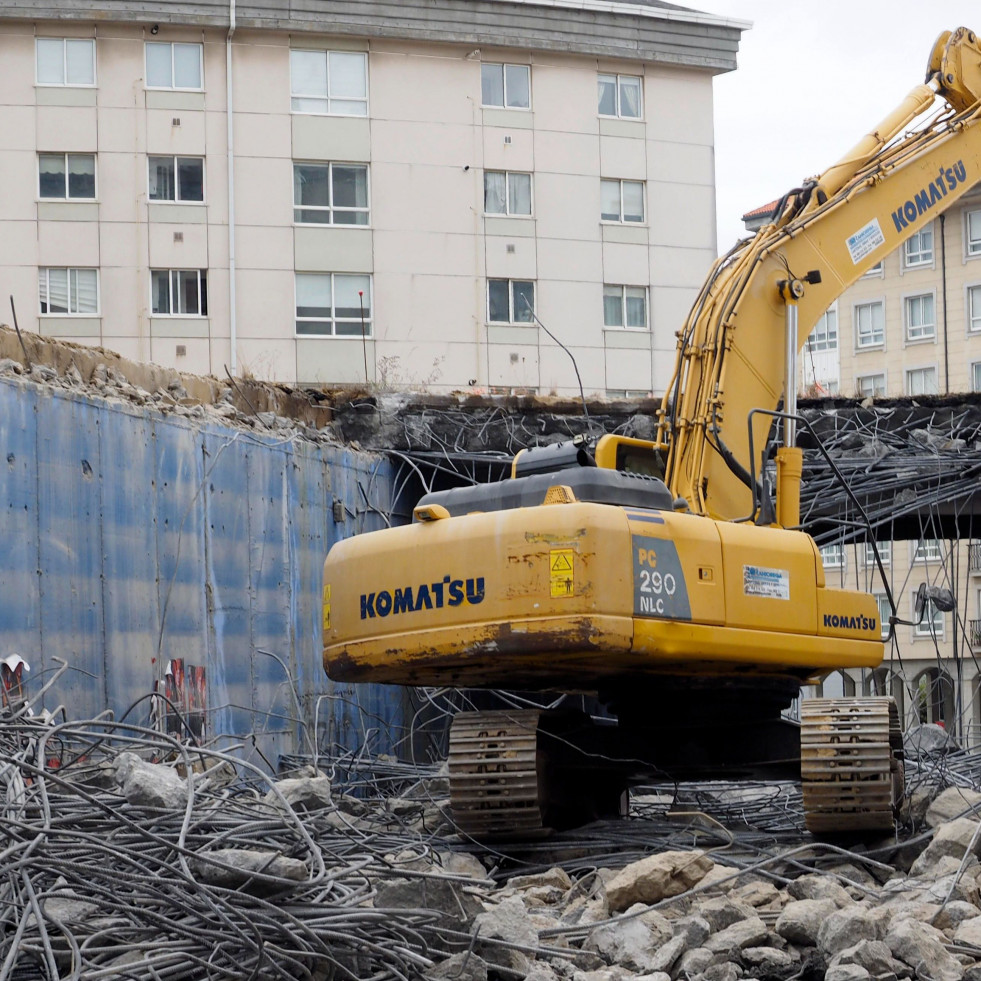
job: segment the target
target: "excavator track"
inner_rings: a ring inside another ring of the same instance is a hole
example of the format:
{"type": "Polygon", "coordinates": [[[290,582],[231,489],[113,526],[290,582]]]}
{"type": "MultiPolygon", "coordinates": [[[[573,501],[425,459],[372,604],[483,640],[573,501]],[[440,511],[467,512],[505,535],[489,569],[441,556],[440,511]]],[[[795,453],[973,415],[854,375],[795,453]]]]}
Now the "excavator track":
{"type": "Polygon", "coordinates": [[[450,731],[448,762],[450,782],[450,801],[453,818],[460,831],[477,838],[532,836],[544,832],[543,806],[544,794],[538,767],[538,727],[542,712],[538,710],[505,710],[461,713],[454,718],[450,731]]]}
{"type": "Polygon", "coordinates": [[[892,698],[805,699],[801,703],[801,775],[806,828],[814,834],[846,834],[857,831],[890,831],[894,828],[895,812],[903,792],[902,739],[896,703],[892,698]]]}

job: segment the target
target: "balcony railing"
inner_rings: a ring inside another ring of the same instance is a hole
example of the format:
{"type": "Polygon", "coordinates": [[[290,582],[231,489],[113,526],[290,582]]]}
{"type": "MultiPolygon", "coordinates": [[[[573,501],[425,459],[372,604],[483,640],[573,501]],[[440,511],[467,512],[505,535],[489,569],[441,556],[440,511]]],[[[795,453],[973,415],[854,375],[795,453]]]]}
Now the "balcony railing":
{"type": "Polygon", "coordinates": [[[967,622],[969,643],[973,649],[981,650],[981,619],[972,619],[967,622]]]}
{"type": "Polygon", "coordinates": [[[969,547],[969,569],[971,573],[981,574],[981,542],[972,542],[969,547]]]}

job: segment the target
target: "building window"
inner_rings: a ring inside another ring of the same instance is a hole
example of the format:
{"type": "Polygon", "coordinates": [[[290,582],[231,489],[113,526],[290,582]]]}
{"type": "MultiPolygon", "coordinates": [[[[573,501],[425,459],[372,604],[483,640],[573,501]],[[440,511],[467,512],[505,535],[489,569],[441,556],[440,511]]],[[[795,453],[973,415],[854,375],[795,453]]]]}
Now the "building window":
{"type": "Polygon", "coordinates": [[[835,351],[838,347],[837,303],[835,303],[822,315],[809,335],[806,343],[807,351],[812,353],[826,351],[835,351]]]}
{"type": "Polygon", "coordinates": [[[936,539],[921,539],[916,542],[914,546],[913,561],[938,562],[942,560],[943,547],[941,541],[936,539]]]}
{"type": "Polygon", "coordinates": [[[91,39],[36,38],[36,79],[38,85],[65,86],[93,86],[95,82],[95,41],[91,39]]]}
{"type": "MultiPolygon", "coordinates": [[[[944,637],[944,619],[943,612],[936,607],[932,600],[927,599],[925,604],[923,618],[920,622],[914,625],[914,635],[918,637],[929,637],[934,636],[940,638],[944,637]]],[[[912,593],[912,615],[911,619],[915,619],[915,608],[916,594],[912,593]]]]}
{"type": "Polygon", "coordinates": [[[369,224],[368,178],[368,166],[362,165],[327,163],[293,163],[294,221],[298,223],[323,224],[364,225],[369,224]]]}
{"type": "Polygon", "coordinates": [[[201,90],[203,86],[203,45],[196,43],[146,42],[146,87],[153,88],[188,90],[201,90]]]}
{"type": "Polygon", "coordinates": [[[854,308],[854,315],[858,348],[864,348],[884,345],[884,301],[874,301],[869,303],[857,304],[854,308]]]}
{"type": "Polygon", "coordinates": [[[930,264],[933,262],[933,232],[931,224],[910,236],[904,243],[904,256],[906,268],[930,264]]]}
{"type": "Polygon", "coordinates": [[[614,389],[606,389],[605,394],[608,399],[644,399],[652,397],[652,393],[648,390],[614,389]]]}
{"type": "Polygon", "coordinates": [[[531,175],[526,173],[487,171],[484,175],[484,214],[519,216],[528,216],[532,215],[531,175]]]}
{"type": "Polygon", "coordinates": [[[535,282],[504,279],[489,279],[487,292],[488,300],[488,323],[532,323],[534,319],[533,313],[535,306],[535,282]]]}
{"type": "Polygon", "coordinates": [[[966,213],[966,228],[967,254],[970,256],[981,254],[981,211],[971,211],[966,213]]]}
{"type": "Polygon", "coordinates": [[[319,336],[372,337],[371,304],[371,276],[359,274],[312,273],[295,273],[296,301],[296,331],[298,335],[319,336]]]}
{"type": "Polygon", "coordinates": [[[639,76],[604,74],[598,74],[598,111],[599,115],[638,119],[642,117],[642,80],[639,76]]]}
{"type": "Polygon", "coordinates": [[[77,200],[93,200],[96,196],[95,173],[95,154],[43,153],[38,156],[38,191],[40,199],[77,200]]]}
{"type": "Polygon", "coordinates": [[[926,367],[924,368],[910,369],[906,370],[906,394],[911,396],[924,395],[938,395],[937,367],[926,367]]]}
{"type": "Polygon", "coordinates": [[[647,291],[645,287],[636,287],[621,285],[603,285],[603,296],[604,327],[639,329],[647,329],[647,291]]]}
{"type": "Polygon", "coordinates": [[[971,286],[967,288],[968,308],[968,330],[972,332],[981,331],[981,286],[971,286]]]}
{"type": "Polygon", "coordinates": [[[620,222],[641,222],[645,221],[644,202],[644,182],[620,180],[601,180],[601,217],[603,221],[620,222]]]}
{"type": "Polygon", "coordinates": [[[207,270],[151,270],[151,311],[154,316],[206,316],[208,312],[207,305],[207,270]]]}
{"type": "Polygon", "coordinates": [[[488,107],[496,107],[514,109],[530,109],[530,67],[526,65],[482,63],[481,71],[482,105],[488,107]]]}
{"type": "Polygon", "coordinates": [[[859,397],[864,398],[885,396],[886,380],[884,373],[877,373],[868,375],[858,376],[856,380],[856,390],[859,397]]]}
{"type": "Polygon", "coordinates": [[[865,562],[867,566],[876,567],[876,548],[878,551],[879,558],[884,566],[890,564],[891,560],[891,542],[876,542],[875,545],[868,543],[865,544],[865,562]]]}
{"type": "Polygon", "coordinates": [[[99,310],[98,273],[97,269],[69,268],[39,268],[39,289],[40,311],[41,315],[77,315],[86,316],[97,315],[99,310]]]}
{"type": "Polygon", "coordinates": [[[881,260],[872,266],[863,274],[863,278],[868,277],[882,277],[884,269],[882,260],[881,260]]]}
{"type": "Polygon", "coordinates": [[[976,362],[971,365],[971,375],[972,391],[977,392],[981,392],[981,362],[976,362]]]}
{"type": "Polygon", "coordinates": [[[933,293],[906,297],[904,303],[907,341],[913,341],[935,338],[935,313],[934,298],[933,293]]]}
{"type": "Polygon", "coordinates": [[[842,569],[845,565],[845,561],[844,546],[840,544],[833,544],[821,547],[820,552],[823,565],[826,569],[842,569]]]}
{"type": "Polygon", "coordinates": [[[204,161],[200,157],[149,156],[148,161],[148,181],[149,199],[153,201],[174,202],[204,202],[204,161]]]}
{"type": "Polygon", "coordinates": [[[291,79],[291,111],[302,113],[358,116],[367,116],[367,55],[363,52],[311,50],[290,50],[291,79]]]}
{"type": "Polygon", "coordinates": [[[890,621],[892,614],[892,609],[887,595],[883,593],[875,593],[875,598],[878,608],[880,623],[880,636],[883,640],[887,638],[889,633],[890,621]]]}

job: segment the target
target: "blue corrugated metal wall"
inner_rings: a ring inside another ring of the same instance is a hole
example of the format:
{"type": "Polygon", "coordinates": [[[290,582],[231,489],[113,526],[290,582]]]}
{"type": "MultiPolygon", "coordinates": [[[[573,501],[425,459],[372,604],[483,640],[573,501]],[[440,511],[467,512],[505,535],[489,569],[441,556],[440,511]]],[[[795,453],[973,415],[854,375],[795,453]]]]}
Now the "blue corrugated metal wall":
{"type": "MultiPolygon", "coordinates": [[[[171,657],[206,667],[209,732],[240,739],[256,734],[255,750],[274,763],[280,755],[305,751],[284,666],[288,666],[309,723],[319,698],[321,742],[357,751],[366,725],[383,722],[372,749],[392,752],[392,733],[401,723],[401,691],[377,686],[333,687],[322,674],[320,599],[323,557],[334,540],[383,526],[392,504],[392,474],[387,460],[351,450],[253,434],[186,417],[167,416],[135,405],[119,405],[23,380],[0,380],[0,434],[2,438],[0,540],[0,657],[19,652],[31,665],[30,688],[36,691],[63,658],[70,666],[45,703],[65,705],[70,718],[89,718],[109,707],[118,715],[151,690],[171,657]],[[332,503],[342,501],[346,517],[335,524],[332,503]]],[[[149,707],[145,701],[130,720],[146,719],[149,707]]]]}

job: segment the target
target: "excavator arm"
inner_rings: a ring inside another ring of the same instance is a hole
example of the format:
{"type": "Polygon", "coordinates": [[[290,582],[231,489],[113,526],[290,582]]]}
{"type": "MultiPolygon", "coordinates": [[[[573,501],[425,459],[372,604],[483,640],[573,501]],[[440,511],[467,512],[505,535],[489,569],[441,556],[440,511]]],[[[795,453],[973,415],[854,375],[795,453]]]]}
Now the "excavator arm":
{"type": "Polygon", "coordinates": [[[752,475],[759,472],[771,418],[758,414],[752,419],[755,460],[750,457],[749,415],[754,408],[776,409],[789,388],[791,406],[796,378],[789,377],[786,343],[789,305],[794,307],[798,350],[823,313],[846,288],[981,180],[981,50],[974,32],[961,28],[940,35],[929,58],[926,83],[913,89],[899,106],[837,163],[779,200],[771,222],[716,261],[678,337],[676,365],[659,414],[659,441],[667,450],[665,481],[674,495],[685,498],[693,512],[724,521],[749,516],[753,513],[752,475]],[[916,130],[905,128],[928,112],[916,130]]]}

